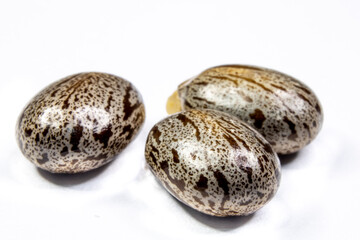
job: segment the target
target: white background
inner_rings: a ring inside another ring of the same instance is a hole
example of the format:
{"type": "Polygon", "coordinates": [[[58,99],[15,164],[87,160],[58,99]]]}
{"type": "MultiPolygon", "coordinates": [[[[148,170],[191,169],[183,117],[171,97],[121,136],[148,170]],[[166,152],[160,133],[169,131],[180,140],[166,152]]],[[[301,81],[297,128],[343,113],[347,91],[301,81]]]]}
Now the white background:
{"type": "Polygon", "coordinates": [[[186,239],[359,239],[360,188],[359,127],[359,100],[360,2],[355,0],[323,1],[197,1],[193,0],[171,1],[106,1],[37,1],[0,1],[0,203],[0,239],[186,239]],[[165,105],[167,98],[181,82],[211,66],[230,63],[249,64],[272,68],[294,76],[312,88],[322,103],[325,115],[322,131],[312,143],[296,155],[282,159],[282,181],[278,193],[270,203],[253,215],[246,217],[216,218],[204,215],[186,207],[173,198],[158,184],[146,165],[143,154],[146,136],[152,126],[166,116],[165,105]],[[139,135],[111,164],[97,170],[83,174],[70,176],[53,175],[37,169],[21,155],[15,141],[15,122],[25,104],[39,91],[52,82],[71,74],[85,71],[101,71],[118,75],[132,82],[143,95],[146,108],[146,121],[139,135]]]}

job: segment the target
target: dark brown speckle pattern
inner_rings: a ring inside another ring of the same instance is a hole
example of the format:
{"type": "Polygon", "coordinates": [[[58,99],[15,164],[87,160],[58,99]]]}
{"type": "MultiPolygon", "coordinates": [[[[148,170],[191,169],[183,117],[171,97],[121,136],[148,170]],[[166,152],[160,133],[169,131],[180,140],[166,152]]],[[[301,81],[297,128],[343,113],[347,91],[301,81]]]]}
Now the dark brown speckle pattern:
{"type": "Polygon", "coordinates": [[[144,122],[145,116],[144,107],[141,96],[134,86],[129,82],[119,77],[103,73],[90,72],[76,74],[60,80],[50,85],[36,95],[24,109],[18,120],[16,135],[19,147],[24,155],[37,166],[45,170],[56,173],[71,173],[84,172],[101,166],[112,160],[134,137],[144,122]]]}
{"type": "Polygon", "coordinates": [[[210,215],[220,216],[241,215],[247,215],[259,209],[271,199],[278,189],[280,178],[280,165],[278,157],[270,145],[261,135],[246,124],[234,117],[217,111],[209,110],[189,110],[172,115],[156,124],[149,133],[146,144],[145,155],[147,162],[155,176],[161,181],[163,185],[171,194],[184,203],[197,210],[210,215]]]}
{"type": "Polygon", "coordinates": [[[180,85],[178,89],[178,93],[181,100],[181,107],[183,110],[192,109],[213,109],[225,112],[236,116],[256,129],[269,141],[276,152],[282,154],[286,154],[296,152],[312,141],[321,129],[323,118],[323,112],[319,101],[311,89],[302,83],[295,79],[282,73],[273,70],[257,67],[237,65],[226,65],[211,68],[203,72],[199,75],[180,85]]]}

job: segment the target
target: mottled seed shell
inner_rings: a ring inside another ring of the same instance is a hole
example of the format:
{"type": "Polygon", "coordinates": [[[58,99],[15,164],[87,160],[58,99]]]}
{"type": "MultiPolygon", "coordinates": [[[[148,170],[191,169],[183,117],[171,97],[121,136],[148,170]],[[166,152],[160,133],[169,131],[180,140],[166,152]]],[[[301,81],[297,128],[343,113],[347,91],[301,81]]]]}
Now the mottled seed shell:
{"type": "Polygon", "coordinates": [[[90,72],[76,74],[60,80],[48,86],[34,97],[25,108],[18,119],[16,135],[19,147],[24,155],[37,166],[45,170],[56,173],[72,173],[83,172],[97,168],[111,161],[134,137],[143,123],[145,118],[144,106],[140,94],[131,83],[119,77],[110,74],[90,72]]]}
{"type": "Polygon", "coordinates": [[[319,101],[311,89],[297,80],[289,76],[279,72],[268,69],[250,66],[234,65],[226,65],[211,68],[203,72],[199,75],[180,85],[178,89],[178,93],[181,103],[181,109],[185,110],[190,109],[214,109],[232,114],[244,121],[259,131],[270,143],[276,152],[282,154],[294,153],[302,148],[313,140],[320,130],[323,119],[322,109],[319,101]]]}
{"type": "Polygon", "coordinates": [[[269,144],[261,135],[246,124],[234,117],[217,111],[209,110],[191,110],[172,115],[156,124],[149,133],[146,144],[145,155],[147,162],[155,176],[159,179],[165,188],[174,196],[182,202],[195,209],[206,214],[218,216],[247,215],[259,209],[271,199],[277,191],[280,179],[280,165],[278,157],[269,144]]]}

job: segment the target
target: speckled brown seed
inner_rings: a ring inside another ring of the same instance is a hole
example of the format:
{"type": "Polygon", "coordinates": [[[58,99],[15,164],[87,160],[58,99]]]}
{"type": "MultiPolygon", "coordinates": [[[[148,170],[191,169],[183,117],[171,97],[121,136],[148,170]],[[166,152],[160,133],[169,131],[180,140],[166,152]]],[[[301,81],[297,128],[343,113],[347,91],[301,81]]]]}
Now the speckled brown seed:
{"type": "Polygon", "coordinates": [[[323,112],[319,101],[311,89],[297,80],[285,74],[272,70],[258,67],[238,65],[225,65],[208,69],[197,76],[182,84],[178,88],[178,95],[180,99],[182,110],[191,109],[214,109],[232,114],[244,121],[259,131],[270,143],[276,152],[282,154],[294,153],[299,150],[312,141],[321,129],[323,118],[323,112]]]}
{"type": "Polygon", "coordinates": [[[134,137],[145,120],[145,113],[141,95],[131,83],[119,77],[104,73],[90,72],[76,74],[60,80],[48,86],[34,97],[25,108],[18,119],[16,134],[19,147],[24,155],[37,166],[45,170],[56,173],[71,173],[84,172],[101,166],[112,160],[134,137]]]}
{"type": "Polygon", "coordinates": [[[184,203],[193,208],[206,214],[218,216],[247,215],[259,209],[271,199],[278,189],[280,178],[280,164],[277,156],[269,144],[261,135],[246,124],[234,117],[227,114],[211,110],[190,110],[172,115],[156,124],[150,132],[146,143],[145,156],[148,164],[154,174],[171,194],[184,203]]]}

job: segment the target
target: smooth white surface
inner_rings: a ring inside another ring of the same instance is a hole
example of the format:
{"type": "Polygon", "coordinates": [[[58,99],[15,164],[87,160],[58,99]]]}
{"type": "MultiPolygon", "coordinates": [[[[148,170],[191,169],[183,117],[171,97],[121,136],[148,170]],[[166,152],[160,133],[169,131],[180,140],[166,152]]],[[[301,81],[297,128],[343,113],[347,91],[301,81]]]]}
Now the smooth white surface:
{"type": "Polygon", "coordinates": [[[360,2],[356,1],[197,1],[193,0],[173,1],[41,1],[0,1],[0,8],[0,187],[0,239],[210,239],[359,239],[358,227],[360,208],[359,110],[360,2]],[[250,64],[276,69],[298,78],[313,89],[323,105],[325,116],[323,128],[316,140],[296,155],[283,159],[282,180],[279,191],[272,201],[258,212],[248,217],[216,218],[201,214],[186,207],[174,199],[158,184],[145,164],[143,153],[147,133],[154,124],[166,116],[165,105],[167,98],[181,82],[209,67],[230,63],[250,64]],[[139,135],[111,164],[89,173],[71,176],[54,175],[38,170],[22,156],[15,142],[15,122],[25,104],[39,91],[52,82],[68,75],[83,71],[101,71],[118,75],[132,82],[142,94],[146,105],[146,122],[139,135]]]}

